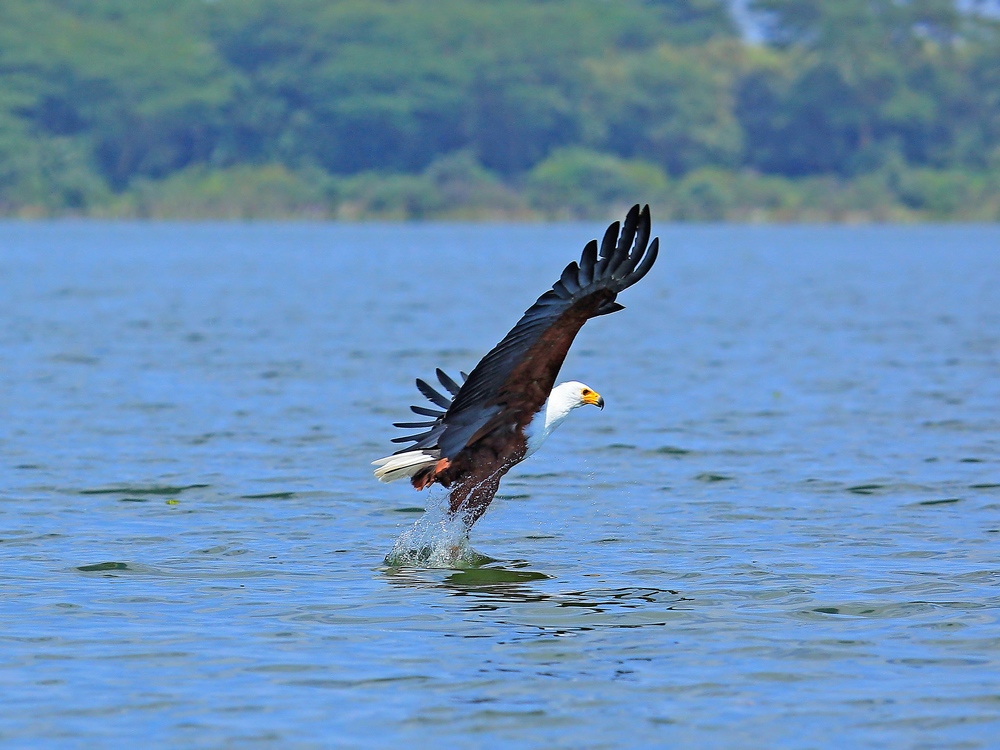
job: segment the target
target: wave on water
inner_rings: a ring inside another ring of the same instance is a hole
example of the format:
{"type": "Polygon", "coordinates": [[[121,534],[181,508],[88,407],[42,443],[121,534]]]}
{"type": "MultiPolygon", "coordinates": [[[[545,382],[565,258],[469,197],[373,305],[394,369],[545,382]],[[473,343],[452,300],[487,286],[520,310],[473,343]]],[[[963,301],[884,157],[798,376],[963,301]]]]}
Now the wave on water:
{"type": "Polygon", "coordinates": [[[391,550],[385,557],[385,563],[391,567],[443,568],[448,569],[478,567],[494,560],[475,551],[469,543],[469,530],[462,518],[448,514],[444,499],[431,494],[426,512],[397,538],[391,550]]]}

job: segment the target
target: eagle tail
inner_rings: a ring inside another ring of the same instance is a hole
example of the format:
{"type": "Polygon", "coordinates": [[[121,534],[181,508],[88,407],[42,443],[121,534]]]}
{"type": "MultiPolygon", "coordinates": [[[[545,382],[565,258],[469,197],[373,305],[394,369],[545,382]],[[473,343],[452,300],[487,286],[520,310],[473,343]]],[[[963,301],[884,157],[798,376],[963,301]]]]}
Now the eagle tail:
{"type": "Polygon", "coordinates": [[[423,449],[394,454],[371,462],[378,467],[373,473],[380,482],[387,483],[406,477],[412,477],[425,469],[436,465],[440,457],[440,451],[423,449]]]}

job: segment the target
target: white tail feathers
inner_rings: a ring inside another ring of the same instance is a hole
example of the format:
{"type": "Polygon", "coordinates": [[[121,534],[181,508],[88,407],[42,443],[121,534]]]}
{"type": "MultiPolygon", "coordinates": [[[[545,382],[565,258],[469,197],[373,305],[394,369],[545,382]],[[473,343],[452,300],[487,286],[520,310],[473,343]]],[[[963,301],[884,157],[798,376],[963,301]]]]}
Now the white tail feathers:
{"type": "Polygon", "coordinates": [[[412,477],[422,469],[436,464],[440,456],[440,450],[416,450],[381,458],[371,463],[378,467],[373,474],[381,482],[388,483],[404,477],[412,477]]]}

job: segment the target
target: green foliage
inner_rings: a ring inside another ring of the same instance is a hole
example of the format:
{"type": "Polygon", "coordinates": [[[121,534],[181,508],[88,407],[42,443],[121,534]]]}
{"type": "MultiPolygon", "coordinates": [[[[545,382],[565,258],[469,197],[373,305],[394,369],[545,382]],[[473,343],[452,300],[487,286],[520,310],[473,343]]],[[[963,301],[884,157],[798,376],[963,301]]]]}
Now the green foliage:
{"type": "Polygon", "coordinates": [[[645,5],[658,16],[659,20],[665,22],[670,31],[669,40],[674,43],[685,44],[702,43],[720,36],[737,36],[737,26],[730,13],[728,3],[723,0],[646,0],[645,5]]]}
{"type": "Polygon", "coordinates": [[[944,171],[923,169],[903,172],[895,176],[894,189],[900,200],[905,206],[924,215],[933,220],[946,220],[960,214],[970,220],[993,221],[1000,219],[1000,179],[978,175],[971,177],[967,174],[956,170],[944,171]]]}
{"type": "Polygon", "coordinates": [[[738,113],[745,126],[748,164],[762,170],[791,175],[835,172],[842,175],[864,174],[901,157],[907,164],[937,167],[959,165],[981,170],[985,165],[983,155],[996,146],[996,132],[982,130],[984,124],[995,120],[1000,112],[996,98],[976,80],[991,65],[981,66],[984,59],[998,60],[991,52],[998,44],[998,24],[986,18],[961,13],[953,0],[837,0],[754,0],[753,7],[767,15],[771,40],[784,51],[779,64],[750,70],[740,85],[738,113]]]}
{"type": "Polygon", "coordinates": [[[142,179],[131,190],[106,210],[107,215],[130,216],[152,219],[243,219],[266,218],[323,218],[329,215],[334,187],[332,179],[316,169],[293,172],[282,164],[244,165],[212,170],[199,164],[177,172],[162,180],[142,179]]]}
{"type": "Polygon", "coordinates": [[[6,0],[0,7],[0,106],[7,117],[15,117],[30,134],[40,139],[65,136],[81,143],[92,165],[110,185],[120,188],[139,175],[160,176],[211,155],[212,132],[221,126],[220,109],[229,96],[227,73],[214,51],[193,33],[201,6],[191,0],[177,3],[162,1],[138,4],[123,0],[104,0],[94,3],[47,0],[6,0]]]}
{"type": "Polygon", "coordinates": [[[610,55],[590,62],[593,84],[588,110],[592,112],[588,144],[625,157],[654,161],[676,175],[707,164],[731,166],[737,164],[741,147],[741,132],[733,111],[732,93],[736,72],[729,46],[711,45],[695,50],[663,45],[639,52],[610,55]]]}
{"type": "Polygon", "coordinates": [[[29,138],[14,128],[0,129],[0,213],[15,214],[25,216],[43,216],[61,212],[82,214],[110,200],[111,194],[106,185],[92,169],[89,154],[81,144],[65,137],[29,138]]]}
{"type": "Polygon", "coordinates": [[[334,214],[340,218],[355,219],[364,217],[395,220],[432,218],[441,219],[466,219],[511,218],[528,214],[527,206],[519,196],[476,162],[469,152],[460,152],[445,156],[432,163],[420,175],[364,173],[341,181],[338,189],[339,203],[334,214]]]}
{"type": "Polygon", "coordinates": [[[668,32],[668,25],[650,26],[650,15],[638,1],[609,4],[600,0],[506,1],[428,0],[345,0],[321,3],[313,0],[226,0],[217,5],[212,40],[231,66],[241,74],[240,92],[234,115],[240,126],[231,145],[238,158],[312,161],[333,172],[350,174],[370,169],[420,171],[439,154],[469,147],[484,166],[508,176],[532,167],[553,148],[575,140],[582,127],[582,98],[588,89],[584,61],[620,48],[647,48],[668,32]]]}
{"type": "Polygon", "coordinates": [[[316,216],[354,218],[604,217],[625,203],[648,199],[673,218],[692,220],[826,218],[996,218],[1000,151],[1000,23],[960,10],[957,0],[756,0],[751,5],[767,19],[767,45],[739,41],[725,0],[144,0],[4,0],[0,5],[0,213],[11,215],[120,215],[162,217],[316,216]]]}
{"type": "Polygon", "coordinates": [[[603,214],[610,207],[628,206],[638,202],[656,202],[667,193],[668,179],[662,170],[646,162],[634,160],[625,160],[599,152],[575,148],[555,152],[547,159],[534,167],[527,177],[527,192],[532,203],[552,217],[567,218],[586,218],[603,214]]]}

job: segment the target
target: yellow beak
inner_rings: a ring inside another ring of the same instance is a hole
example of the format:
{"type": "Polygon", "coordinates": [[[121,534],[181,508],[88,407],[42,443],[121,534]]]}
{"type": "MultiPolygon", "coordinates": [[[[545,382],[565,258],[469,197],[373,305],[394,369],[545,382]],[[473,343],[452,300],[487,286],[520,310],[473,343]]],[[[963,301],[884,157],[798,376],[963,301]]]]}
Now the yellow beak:
{"type": "Polygon", "coordinates": [[[594,391],[589,391],[583,398],[583,403],[590,405],[594,405],[603,410],[605,401],[601,395],[594,391]]]}

